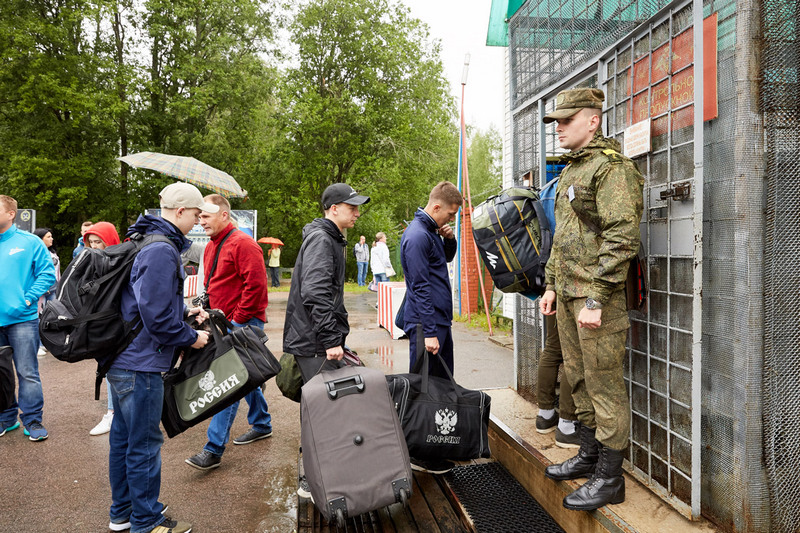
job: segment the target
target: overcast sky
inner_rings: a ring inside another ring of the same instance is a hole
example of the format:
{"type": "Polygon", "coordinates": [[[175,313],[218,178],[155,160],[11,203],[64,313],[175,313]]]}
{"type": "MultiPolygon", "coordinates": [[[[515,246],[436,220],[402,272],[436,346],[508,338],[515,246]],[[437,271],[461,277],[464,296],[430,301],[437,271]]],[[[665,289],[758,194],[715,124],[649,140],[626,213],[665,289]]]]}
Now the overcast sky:
{"type": "Polygon", "coordinates": [[[493,125],[498,131],[502,131],[504,103],[503,99],[504,73],[504,47],[489,47],[485,46],[491,4],[491,0],[401,0],[410,8],[412,15],[426,23],[430,28],[432,37],[442,42],[442,60],[446,76],[460,110],[461,98],[461,83],[465,54],[471,55],[465,95],[465,111],[467,123],[484,130],[493,125]]]}

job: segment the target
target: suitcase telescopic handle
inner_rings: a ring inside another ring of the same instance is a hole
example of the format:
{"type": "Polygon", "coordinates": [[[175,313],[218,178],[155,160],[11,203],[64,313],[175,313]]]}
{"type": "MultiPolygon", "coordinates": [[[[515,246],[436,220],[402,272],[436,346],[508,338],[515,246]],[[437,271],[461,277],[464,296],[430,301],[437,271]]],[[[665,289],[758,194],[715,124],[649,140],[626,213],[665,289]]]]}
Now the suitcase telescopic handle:
{"type": "Polygon", "coordinates": [[[326,381],[325,383],[329,398],[335,400],[341,397],[352,394],[363,393],[365,385],[362,376],[357,374],[352,376],[326,381]]]}

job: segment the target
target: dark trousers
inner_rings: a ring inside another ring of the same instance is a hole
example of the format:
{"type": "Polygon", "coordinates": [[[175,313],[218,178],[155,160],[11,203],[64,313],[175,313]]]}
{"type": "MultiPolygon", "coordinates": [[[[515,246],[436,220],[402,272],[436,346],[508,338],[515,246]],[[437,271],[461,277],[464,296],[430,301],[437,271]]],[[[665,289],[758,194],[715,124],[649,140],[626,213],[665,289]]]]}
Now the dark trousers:
{"type": "MultiPolygon", "coordinates": [[[[537,375],[537,402],[540,409],[548,410],[555,408],[556,395],[555,391],[558,379],[558,372],[563,360],[556,315],[544,315],[546,334],[545,347],[540,356],[537,375]]],[[[567,379],[565,370],[562,374],[559,392],[560,392],[559,406],[560,417],[566,420],[577,420],[575,413],[575,406],[572,396],[571,387],[567,379]]]]}
{"type": "Polygon", "coordinates": [[[345,365],[344,361],[328,360],[326,356],[295,356],[296,361],[304,384],[313,378],[317,374],[323,371],[328,371],[337,369],[345,365]]]}
{"type": "MultiPolygon", "coordinates": [[[[429,375],[447,379],[447,375],[441,363],[445,363],[452,373],[454,373],[453,346],[453,340],[450,326],[437,325],[437,336],[439,343],[439,348],[438,355],[429,358],[429,375]]],[[[424,338],[417,340],[417,324],[406,323],[403,329],[407,334],[409,338],[410,350],[410,362],[409,371],[412,373],[417,360],[417,342],[421,342],[424,347],[424,338]]]]}

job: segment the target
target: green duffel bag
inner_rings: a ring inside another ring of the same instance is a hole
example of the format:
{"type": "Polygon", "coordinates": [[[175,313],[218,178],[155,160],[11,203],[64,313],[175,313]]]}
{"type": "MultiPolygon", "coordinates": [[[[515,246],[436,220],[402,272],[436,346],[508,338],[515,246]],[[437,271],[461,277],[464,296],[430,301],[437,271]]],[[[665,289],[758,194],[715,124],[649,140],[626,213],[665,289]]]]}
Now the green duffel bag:
{"type": "Polygon", "coordinates": [[[552,232],[537,190],[529,188],[515,188],[505,189],[499,194],[490,198],[475,208],[472,217],[473,235],[479,251],[496,287],[503,292],[512,293],[518,292],[543,294],[545,287],[545,265],[549,257],[552,244],[552,232]]]}

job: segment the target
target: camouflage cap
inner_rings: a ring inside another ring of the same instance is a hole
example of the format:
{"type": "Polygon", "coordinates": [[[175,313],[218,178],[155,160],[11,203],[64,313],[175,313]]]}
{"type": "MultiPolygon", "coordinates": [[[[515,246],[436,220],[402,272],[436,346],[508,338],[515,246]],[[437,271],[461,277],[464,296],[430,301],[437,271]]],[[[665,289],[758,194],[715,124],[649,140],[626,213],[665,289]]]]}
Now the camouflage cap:
{"type": "Polygon", "coordinates": [[[577,88],[559,92],[556,98],[556,110],[544,116],[543,123],[550,123],[556,120],[571,117],[584,108],[602,109],[605,96],[603,91],[595,88],[577,88]]]}

